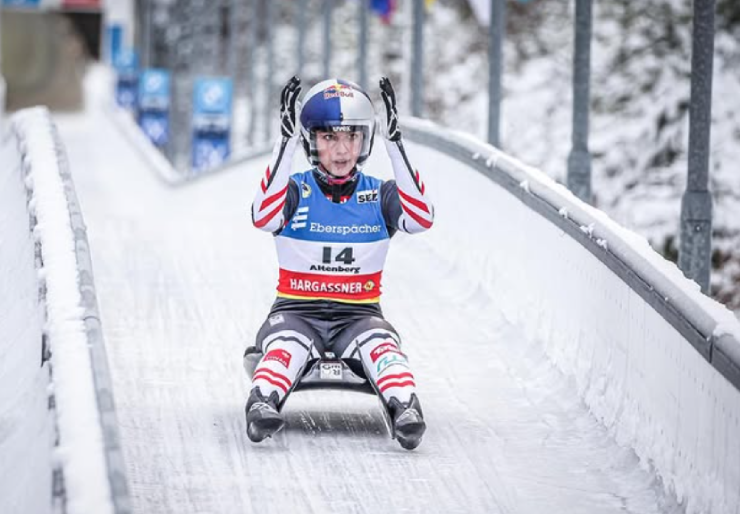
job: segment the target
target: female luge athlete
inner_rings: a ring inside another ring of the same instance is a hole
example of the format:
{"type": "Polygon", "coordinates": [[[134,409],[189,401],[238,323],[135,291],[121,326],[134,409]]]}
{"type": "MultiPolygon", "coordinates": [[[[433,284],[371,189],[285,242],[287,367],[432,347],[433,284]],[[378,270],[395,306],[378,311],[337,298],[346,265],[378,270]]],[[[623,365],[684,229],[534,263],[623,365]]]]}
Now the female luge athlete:
{"type": "Polygon", "coordinates": [[[254,226],[275,236],[280,271],[276,299],[255,340],[263,356],[254,370],[251,392],[246,405],[247,434],[252,441],[259,442],[279,431],[285,424],[279,412],[310,358],[317,358],[328,352],[363,370],[385,402],[396,437],[404,449],[417,448],[426,429],[412,371],[400,347],[400,336],[390,323],[384,319],[379,303],[381,278],[389,243],[396,230],[414,234],[431,228],[434,212],[418,172],[411,168],[401,140],[394,90],[386,77],[379,84],[387,115],[383,133],[396,180],[384,181],[366,175],[360,170],[372,151],[376,116],[370,97],[355,83],[336,79],[321,81],[306,93],[300,111],[300,135],[296,130],[296,108],[301,81],[294,76],[284,87],[281,98],[281,136],[274,147],[273,156],[251,207],[254,226]],[[299,141],[313,169],[290,176],[293,156],[299,141]]]}

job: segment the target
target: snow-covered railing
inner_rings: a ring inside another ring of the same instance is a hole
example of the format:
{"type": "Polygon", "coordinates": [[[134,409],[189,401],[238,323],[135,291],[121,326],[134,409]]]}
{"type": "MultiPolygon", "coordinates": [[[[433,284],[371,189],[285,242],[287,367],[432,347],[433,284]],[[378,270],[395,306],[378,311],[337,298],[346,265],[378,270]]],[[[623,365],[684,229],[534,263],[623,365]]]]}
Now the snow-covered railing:
{"type": "Polygon", "coordinates": [[[508,192],[491,200],[491,215],[477,233],[495,243],[500,252],[491,252],[486,258],[501,259],[494,289],[506,316],[525,329],[528,336],[540,340],[556,365],[575,380],[580,394],[596,417],[608,427],[620,443],[631,445],[644,463],[654,468],[668,490],[673,491],[689,512],[740,512],[740,324],[729,310],[700,293],[698,285],[686,279],[677,267],[652,250],[646,241],[580,200],[541,172],[468,135],[453,132],[421,120],[405,119],[402,124],[405,138],[452,157],[477,170],[508,192]],[[529,234],[537,234],[542,240],[533,240],[529,234]],[[531,283],[540,286],[532,292],[531,283]]]}
{"type": "Polygon", "coordinates": [[[22,162],[17,142],[11,131],[3,131],[0,143],[0,512],[25,512],[41,514],[52,512],[53,504],[59,499],[53,495],[53,480],[57,475],[52,468],[55,427],[53,408],[49,401],[50,367],[45,355],[43,334],[45,293],[39,274],[40,253],[37,240],[29,227],[35,223],[29,211],[27,194],[21,170],[22,162]]]}
{"type": "Polygon", "coordinates": [[[58,445],[55,451],[63,482],[54,484],[56,488],[63,487],[63,510],[68,513],[126,513],[131,511],[130,501],[120,445],[109,370],[98,311],[86,230],[72,181],[66,155],[48,112],[44,107],[21,111],[10,119],[10,130],[17,141],[21,162],[21,169],[29,197],[29,210],[35,223],[32,230],[39,244],[42,267],[39,274],[43,278],[46,294],[46,322],[44,330],[51,352],[52,384],[57,416],[58,445]]]}

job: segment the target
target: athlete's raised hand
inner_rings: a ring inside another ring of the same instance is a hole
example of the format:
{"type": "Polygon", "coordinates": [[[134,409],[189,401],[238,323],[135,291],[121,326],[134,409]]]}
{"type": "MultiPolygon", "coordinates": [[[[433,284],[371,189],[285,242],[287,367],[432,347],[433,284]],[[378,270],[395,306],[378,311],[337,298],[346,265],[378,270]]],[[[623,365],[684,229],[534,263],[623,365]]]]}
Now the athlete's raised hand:
{"type": "Polygon", "coordinates": [[[398,117],[395,93],[392,85],[390,81],[387,77],[382,77],[380,81],[380,95],[385,105],[386,115],[386,120],[385,135],[388,140],[395,142],[401,141],[401,132],[398,123],[398,117]]]}
{"type": "Polygon", "coordinates": [[[281,105],[280,109],[281,127],[282,137],[290,139],[295,135],[296,125],[296,105],[297,99],[301,90],[300,80],[297,76],[293,76],[284,87],[281,94],[281,105]]]}

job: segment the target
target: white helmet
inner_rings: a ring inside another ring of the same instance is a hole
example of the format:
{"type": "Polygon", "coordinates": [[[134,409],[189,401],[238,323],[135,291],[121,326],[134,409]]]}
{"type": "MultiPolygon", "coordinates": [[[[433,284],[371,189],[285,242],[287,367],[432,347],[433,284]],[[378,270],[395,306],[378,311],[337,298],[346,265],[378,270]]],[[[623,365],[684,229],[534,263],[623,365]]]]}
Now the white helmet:
{"type": "Polygon", "coordinates": [[[328,131],[347,130],[347,128],[340,129],[337,127],[347,127],[363,133],[363,144],[357,163],[358,168],[366,161],[371,152],[374,138],[375,120],[375,113],[373,105],[368,95],[355,83],[339,79],[330,79],[318,83],[307,92],[303,99],[300,116],[300,124],[301,138],[306,155],[310,163],[317,167],[319,163],[318,151],[316,145],[316,130],[324,130],[328,131]]]}

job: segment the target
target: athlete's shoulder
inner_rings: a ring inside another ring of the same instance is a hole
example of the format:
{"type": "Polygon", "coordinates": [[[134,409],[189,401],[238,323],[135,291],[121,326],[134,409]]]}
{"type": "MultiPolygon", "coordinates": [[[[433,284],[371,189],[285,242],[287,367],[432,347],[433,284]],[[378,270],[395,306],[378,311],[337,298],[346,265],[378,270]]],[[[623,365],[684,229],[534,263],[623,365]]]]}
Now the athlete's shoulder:
{"type": "Polygon", "coordinates": [[[370,175],[366,174],[362,171],[358,171],[358,183],[362,183],[376,188],[380,188],[384,182],[383,180],[377,177],[370,175]]]}
{"type": "Polygon", "coordinates": [[[289,177],[292,179],[297,183],[304,182],[310,177],[313,172],[313,169],[309,169],[304,171],[294,173],[289,177]]]}
{"type": "Polygon", "coordinates": [[[397,183],[395,179],[390,179],[388,180],[383,180],[380,185],[381,189],[384,193],[397,193],[398,189],[397,183]]]}

